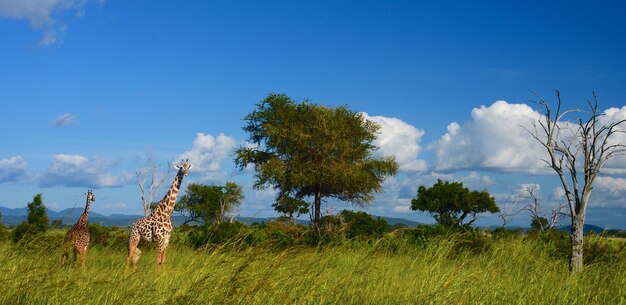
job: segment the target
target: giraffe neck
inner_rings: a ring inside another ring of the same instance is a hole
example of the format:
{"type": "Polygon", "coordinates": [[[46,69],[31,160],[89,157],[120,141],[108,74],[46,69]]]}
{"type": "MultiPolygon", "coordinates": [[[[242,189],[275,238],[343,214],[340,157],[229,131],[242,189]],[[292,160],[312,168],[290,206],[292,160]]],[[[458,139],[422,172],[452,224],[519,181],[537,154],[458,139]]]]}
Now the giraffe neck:
{"type": "Polygon", "coordinates": [[[89,211],[90,205],[90,199],[88,196],[86,203],[84,211],[80,217],[77,223],[77,225],[84,226],[86,226],[88,218],[89,211]]]}
{"type": "Polygon", "coordinates": [[[183,178],[184,176],[182,171],[179,171],[174,180],[171,186],[168,191],[164,197],[158,204],[156,208],[154,209],[153,214],[163,214],[169,216],[172,214],[183,178]]]}

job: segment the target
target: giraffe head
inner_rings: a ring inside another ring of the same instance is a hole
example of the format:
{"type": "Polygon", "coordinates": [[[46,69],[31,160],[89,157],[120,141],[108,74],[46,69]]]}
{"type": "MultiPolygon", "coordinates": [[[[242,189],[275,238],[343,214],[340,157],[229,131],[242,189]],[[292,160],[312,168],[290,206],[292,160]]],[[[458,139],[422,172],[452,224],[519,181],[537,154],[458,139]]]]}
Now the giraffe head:
{"type": "Polygon", "coordinates": [[[87,198],[87,202],[93,202],[95,201],[95,197],[92,191],[93,190],[88,190],[87,194],[86,192],[87,198]]]}
{"type": "Polygon", "coordinates": [[[184,175],[182,176],[186,176],[188,175],[188,171],[192,168],[192,165],[188,163],[188,159],[184,160],[181,159],[181,163],[182,164],[174,166],[180,171],[177,173],[184,175]]]}

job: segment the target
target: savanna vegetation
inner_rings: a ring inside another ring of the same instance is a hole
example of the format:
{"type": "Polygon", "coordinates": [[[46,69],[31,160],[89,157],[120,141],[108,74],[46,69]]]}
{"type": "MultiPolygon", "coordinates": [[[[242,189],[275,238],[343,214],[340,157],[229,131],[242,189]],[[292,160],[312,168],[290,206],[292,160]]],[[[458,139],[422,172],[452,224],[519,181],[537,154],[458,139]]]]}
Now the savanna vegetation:
{"type": "Polygon", "coordinates": [[[225,222],[201,226],[184,226],[174,229],[166,272],[157,272],[154,249],[149,247],[135,272],[123,267],[129,230],[91,225],[92,243],[88,256],[86,269],[59,266],[63,231],[55,229],[25,237],[17,243],[0,242],[0,304],[61,304],[70,303],[93,304],[468,304],[623,304],[626,300],[626,276],[626,245],[623,239],[612,239],[596,236],[588,237],[584,247],[586,263],[582,271],[575,274],[568,273],[569,238],[563,233],[523,233],[500,229],[490,232],[478,230],[454,231],[440,225],[425,225],[414,228],[391,227],[382,219],[373,218],[366,214],[348,211],[339,214],[345,217],[325,217],[322,222],[323,234],[318,236],[316,231],[288,220],[251,225],[225,222]]]}
{"type": "MultiPolygon", "coordinates": [[[[626,304],[626,239],[589,235],[582,244],[582,231],[569,234],[557,231],[551,221],[530,209],[532,230],[478,229],[472,225],[480,213],[502,213],[488,191],[469,190],[460,182],[439,181],[431,186],[420,186],[410,206],[413,210],[430,213],[438,223],[411,228],[401,224],[391,225],[384,219],[358,211],[344,210],[336,214],[322,214],[321,203],[327,198],[359,205],[368,205],[386,177],[396,174],[398,166],[393,157],[373,158],[375,136],[379,127],[346,107],[329,108],[306,102],[298,103],[283,95],[270,94],[245,119],[250,145],[237,149],[235,162],[240,168],[255,167],[255,188],[275,188],[277,196],[271,206],[283,216],[275,220],[250,225],[235,221],[236,212],[243,199],[242,187],[230,181],[224,185],[191,183],[179,199],[175,210],[186,217],[186,224],[173,229],[166,271],[157,270],[154,244],[142,245],[145,254],[136,269],[124,267],[129,229],[89,224],[91,242],[85,269],[59,265],[65,229],[49,228],[41,193],[28,204],[29,214],[26,222],[10,230],[0,225],[0,303],[7,304],[444,304],[626,304]],[[311,212],[310,225],[298,223],[297,218],[311,212]],[[573,257],[584,261],[573,263],[573,257]]],[[[154,191],[151,185],[146,196],[142,180],[146,175],[154,177],[154,170],[138,171],[144,211],[149,215],[154,191]]],[[[568,150],[553,151],[551,167],[562,177],[563,163],[568,157],[568,150]]],[[[571,218],[584,214],[590,188],[581,202],[569,202],[571,218]]],[[[551,121],[548,107],[544,130],[560,130],[555,119],[551,121]]],[[[149,162],[149,169],[158,168],[149,162]]]]}

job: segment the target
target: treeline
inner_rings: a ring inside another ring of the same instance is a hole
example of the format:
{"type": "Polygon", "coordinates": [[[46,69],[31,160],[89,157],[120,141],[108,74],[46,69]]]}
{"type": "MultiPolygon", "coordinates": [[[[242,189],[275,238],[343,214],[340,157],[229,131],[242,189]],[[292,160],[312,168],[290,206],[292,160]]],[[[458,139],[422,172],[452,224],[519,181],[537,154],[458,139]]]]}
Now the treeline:
{"type": "MultiPolygon", "coordinates": [[[[556,259],[568,259],[570,243],[568,233],[550,230],[546,232],[514,230],[499,228],[495,230],[472,229],[468,230],[458,230],[438,224],[428,225],[419,225],[413,229],[402,224],[389,225],[385,219],[378,217],[373,217],[367,213],[345,210],[335,215],[322,217],[321,230],[293,222],[284,217],[274,220],[250,225],[235,221],[190,226],[186,225],[175,228],[172,233],[171,245],[178,248],[197,249],[256,247],[279,251],[287,249],[330,247],[358,247],[363,244],[369,244],[391,253],[406,251],[413,249],[427,249],[430,245],[444,241],[451,242],[455,252],[479,255],[490,251],[496,243],[511,242],[516,239],[535,244],[541,249],[556,259]]],[[[605,238],[590,238],[584,249],[586,263],[613,262],[626,259],[626,242],[605,238]]],[[[90,247],[98,247],[123,252],[127,249],[129,232],[126,228],[102,226],[98,224],[89,224],[91,239],[90,247]]],[[[61,247],[63,239],[63,230],[53,229],[44,233],[33,230],[24,232],[20,239],[15,241],[15,246],[31,249],[44,249],[48,251],[61,247]]],[[[0,237],[7,242],[12,236],[5,228],[0,237]]],[[[143,246],[149,249],[155,245],[147,243],[143,246]]]]}

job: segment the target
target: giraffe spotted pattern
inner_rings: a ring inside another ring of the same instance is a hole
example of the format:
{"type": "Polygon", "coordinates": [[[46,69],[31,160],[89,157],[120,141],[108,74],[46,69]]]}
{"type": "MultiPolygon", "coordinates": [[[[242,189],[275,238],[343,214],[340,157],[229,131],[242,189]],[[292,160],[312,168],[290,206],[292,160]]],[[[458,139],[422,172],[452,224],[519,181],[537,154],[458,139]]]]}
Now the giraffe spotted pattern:
{"type": "Polygon", "coordinates": [[[166,258],[166,253],[171,235],[172,228],[171,217],[183,178],[192,167],[187,160],[176,166],[179,170],[170,188],[164,198],[159,202],[150,215],[144,217],[137,220],[131,228],[128,247],[128,255],[125,263],[135,268],[140,256],[141,252],[138,246],[141,239],[150,242],[156,242],[157,258],[157,266],[164,270],[166,258]]]}
{"type": "Polygon", "coordinates": [[[74,226],[66,233],[64,241],[62,261],[62,266],[69,262],[70,252],[73,252],[73,260],[76,261],[76,256],[79,256],[81,267],[85,268],[87,249],[90,242],[90,236],[87,223],[90,205],[90,202],[95,201],[95,196],[90,189],[86,194],[87,197],[84,211],[74,226]]]}

